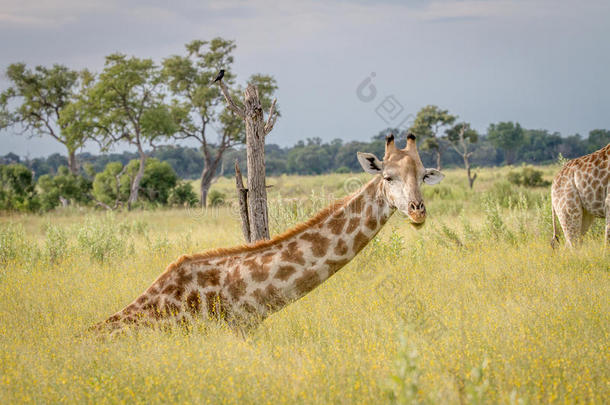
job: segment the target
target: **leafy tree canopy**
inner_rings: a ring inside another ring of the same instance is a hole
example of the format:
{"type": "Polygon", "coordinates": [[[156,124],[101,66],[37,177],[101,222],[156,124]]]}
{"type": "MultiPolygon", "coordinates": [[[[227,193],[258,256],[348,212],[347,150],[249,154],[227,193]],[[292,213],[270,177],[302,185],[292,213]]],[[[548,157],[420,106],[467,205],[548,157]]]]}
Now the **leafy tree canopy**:
{"type": "Polygon", "coordinates": [[[7,66],[6,75],[12,85],[0,94],[0,129],[12,126],[20,126],[23,133],[33,135],[47,135],[61,143],[67,148],[69,157],[70,170],[76,174],[76,162],[74,158],[75,152],[84,145],[89,136],[88,132],[69,130],[70,126],[75,124],[76,116],[69,112],[71,106],[78,98],[81,91],[90,82],[91,74],[85,70],[80,73],[70,69],[63,65],[56,64],[49,68],[42,66],[37,66],[33,69],[28,68],[24,63],[17,63],[7,66]]]}

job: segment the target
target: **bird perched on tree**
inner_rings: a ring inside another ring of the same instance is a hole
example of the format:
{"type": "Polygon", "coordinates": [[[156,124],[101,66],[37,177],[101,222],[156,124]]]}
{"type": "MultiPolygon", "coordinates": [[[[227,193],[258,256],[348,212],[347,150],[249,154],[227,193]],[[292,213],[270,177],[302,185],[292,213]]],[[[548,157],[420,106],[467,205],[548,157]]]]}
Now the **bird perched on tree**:
{"type": "Polygon", "coordinates": [[[225,70],[223,69],[221,69],[215,79],[214,79],[212,83],[215,83],[221,80],[224,76],[225,70]]]}

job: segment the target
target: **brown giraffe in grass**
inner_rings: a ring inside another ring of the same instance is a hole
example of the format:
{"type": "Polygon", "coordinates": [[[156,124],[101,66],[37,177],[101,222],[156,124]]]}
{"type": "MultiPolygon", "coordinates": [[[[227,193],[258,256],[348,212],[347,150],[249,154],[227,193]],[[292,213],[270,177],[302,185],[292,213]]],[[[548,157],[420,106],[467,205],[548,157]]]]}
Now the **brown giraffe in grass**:
{"type": "Polygon", "coordinates": [[[555,220],[556,214],[563,230],[567,245],[571,247],[578,245],[582,237],[587,231],[595,217],[605,218],[606,223],[605,236],[606,245],[610,243],[610,144],[591,154],[569,161],[564,166],[555,177],[551,188],[553,232],[552,246],[554,246],[559,242],[555,220]]]}
{"type": "Polygon", "coordinates": [[[174,321],[187,322],[198,316],[224,320],[237,330],[243,331],[261,321],[269,315],[311,291],[348,263],[379,231],[396,209],[404,213],[412,224],[419,228],[426,220],[426,211],[420,190],[421,183],[436,184],[445,176],[435,169],[425,169],[419,156],[414,136],[409,134],[405,149],[396,148],[393,134],[386,139],[385,157],[382,163],[371,153],[358,153],[358,159],[366,172],[374,174],[374,178],[353,194],[331,205],[306,222],[271,240],[234,248],[213,250],[203,253],[183,256],[169,266],[147,290],[128,306],[93,328],[117,330],[128,324],[155,324],[174,321]]]}

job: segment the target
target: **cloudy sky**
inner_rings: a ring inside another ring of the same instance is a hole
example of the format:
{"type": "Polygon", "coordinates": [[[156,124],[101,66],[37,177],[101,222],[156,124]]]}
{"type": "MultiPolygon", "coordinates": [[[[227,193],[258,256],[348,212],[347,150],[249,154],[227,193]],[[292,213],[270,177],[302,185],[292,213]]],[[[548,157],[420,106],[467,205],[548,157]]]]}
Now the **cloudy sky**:
{"type": "MultiPolygon", "coordinates": [[[[177,1],[99,0],[0,0],[0,70],[18,60],[32,65],[57,63],[100,71],[106,55],[115,51],[158,60],[172,54],[182,53],[186,42],[218,36],[237,41],[234,70],[242,79],[257,71],[274,75],[279,83],[278,101],[283,114],[267,142],[289,145],[308,137],[366,140],[386,126],[408,125],[409,117],[425,104],[435,104],[450,110],[483,132],[490,122],[517,120],[526,128],[543,128],[567,134],[579,133],[586,135],[593,128],[610,128],[610,3],[606,0],[472,0],[349,1],[345,0],[261,1],[228,0],[213,2],[198,0],[177,1]]],[[[52,140],[30,139],[4,131],[0,133],[0,154],[11,152],[34,157],[65,150],[52,140]]],[[[1,78],[0,90],[8,86],[5,76],[1,78]]]]}

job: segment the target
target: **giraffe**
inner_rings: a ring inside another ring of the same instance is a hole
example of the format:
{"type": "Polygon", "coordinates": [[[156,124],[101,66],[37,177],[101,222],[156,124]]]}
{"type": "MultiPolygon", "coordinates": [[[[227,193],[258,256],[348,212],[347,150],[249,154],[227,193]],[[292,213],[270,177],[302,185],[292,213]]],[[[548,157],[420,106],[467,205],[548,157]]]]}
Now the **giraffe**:
{"type": "Polygon", "coordinates": [[[591,154],[569,161],[564,166],[554,178],[551,190],[553,233],[552,245],[554,248],[559,241],[556,228],[555,215],[556,215],[563,230],[567,246],[572,247],[578,245],[595,217],[605,218],[606,223],[605,234],[605,243],[610,244],[610,143],[603,148],[591,154]]]}
{"type": "Polygon", "coordinates": [[[176,321],[190,323],[194,318],[203,317],[227,322],[232,328],[242,332],[259,323],[272,313],[310,292],[353,259],[378,232],[396,210],[402,212],[413,226],[420,227],[426,220],[426,211],[420,189],[421,183],[436,184],[445,176],[435,169],[425,169],[418,154],[415,136],[409,133],[405,149],[395,147],[393,134],[386,138],[384,160],[380,161],[374,154],[357,152],[357,157],[364,170],[375,176],[353,194],[332,204],[304,223],[270,240],[238,247],[212,250],[199,254],[185,255],[169,265],[145,292],[123,309],[91,329],[117,331],[129,324],[156,324],[176,321]]]}

